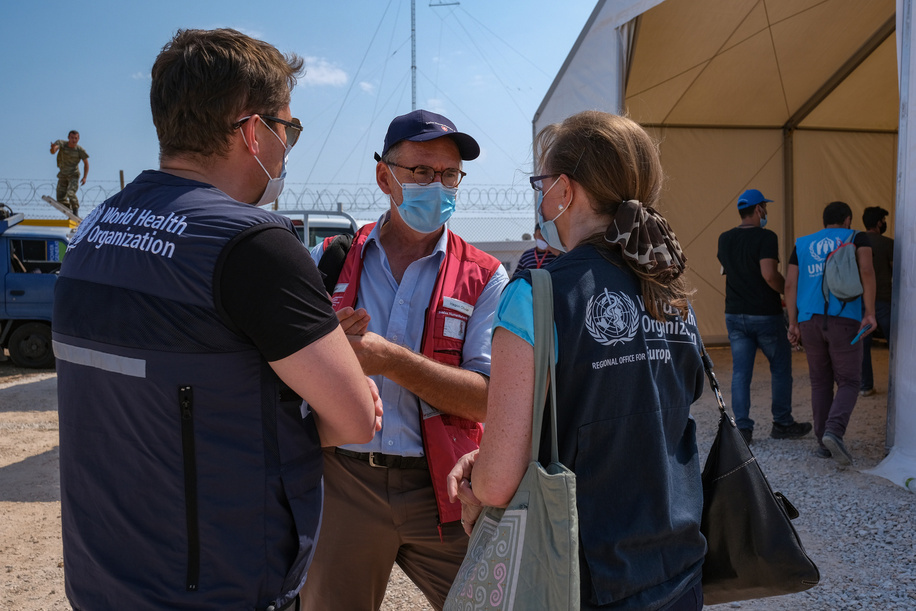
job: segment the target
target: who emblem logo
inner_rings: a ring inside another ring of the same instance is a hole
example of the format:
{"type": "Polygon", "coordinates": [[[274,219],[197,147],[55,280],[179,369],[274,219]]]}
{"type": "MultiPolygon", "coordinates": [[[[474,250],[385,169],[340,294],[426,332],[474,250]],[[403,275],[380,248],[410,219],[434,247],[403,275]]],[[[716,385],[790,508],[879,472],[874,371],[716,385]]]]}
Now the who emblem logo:
{"type": "Polygon", "coordinates": [[[602,345],[609,346],[630,341],[635,337],[639,322],[639,317],[636,306],[632,299],[624,293],[611,292],[604,288],[603,293],[597,297],[593,296],[588,300],[585,325],[587,330],[592,337],[602,345]]]}
{"type": "Polygon", "coordinates": [[[95,207],[90,213],[78,226],[75,233],[67,247],[67,251],[74,249],[98,222],[101,218],[104,210],[108,207],[104,204],[95,207]]]}

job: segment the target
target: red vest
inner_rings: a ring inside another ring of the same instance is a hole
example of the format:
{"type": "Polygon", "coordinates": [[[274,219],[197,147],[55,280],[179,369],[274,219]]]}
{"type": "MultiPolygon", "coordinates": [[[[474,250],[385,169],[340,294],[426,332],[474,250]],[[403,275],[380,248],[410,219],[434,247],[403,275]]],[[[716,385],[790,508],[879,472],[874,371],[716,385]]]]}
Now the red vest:
{"type": "MultiPolygon", "coordinates": [[[[468,244],[449,230],[446,254],[436,280],[427,312],[421,347],[422,354],[441,363],[457,367],[461,364],[463,343],[469,315],[463,305],[475,306],[485,287],[500,265],[496,258],[468,244]]],[[[482,424],[440,412],[425,413],[420,407],[421,434],[436,498],[440,524],[460,520],[461,503],[450,503],[446,487],[447,475],[461,456],[478,448],[483,429],[482,424]]],[[[362,249],[375,223],[362,227],[357,233],[345,260],[331,299],[335,311],[347,306],[356,307],[358,289],[362,268],[362,249]]],[[[326,249],[333,238],[327,238],[323,244],[326,249]]]]}

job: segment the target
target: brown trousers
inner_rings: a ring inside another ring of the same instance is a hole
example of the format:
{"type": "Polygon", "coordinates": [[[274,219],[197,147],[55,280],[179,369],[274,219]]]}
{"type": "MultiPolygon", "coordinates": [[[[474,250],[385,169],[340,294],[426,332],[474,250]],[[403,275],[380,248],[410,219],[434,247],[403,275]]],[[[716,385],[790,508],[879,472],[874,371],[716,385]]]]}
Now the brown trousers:
{"type": "Polygon", "coordinates": [[[358,459],[336,454],[333,449],[325,449],[324,483],[325,497],[321,528],[314,558],[300,596],[303,611],[345,610],[350,611],[376,611],[383,601],[392,567],[396,563],[424,594],[435,609],[440,610],[463,559],[469,539],[458,522],[442,525],[442,540],[439,535],[437,510],[429,473],[427,469],[401,469],[373,467],[358,459]]]}

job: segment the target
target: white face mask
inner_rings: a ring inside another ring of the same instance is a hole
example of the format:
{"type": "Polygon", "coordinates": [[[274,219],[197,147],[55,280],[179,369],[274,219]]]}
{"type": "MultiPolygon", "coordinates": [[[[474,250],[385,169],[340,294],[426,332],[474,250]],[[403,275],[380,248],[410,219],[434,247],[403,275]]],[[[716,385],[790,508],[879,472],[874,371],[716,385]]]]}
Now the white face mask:
{"type": "MultiPolygon", "coordinates": [[[[259,165],[268,177],[268,181],[260,198],[253,205],[260,207],[268,205],[276,201],[282,191],[287,170],[287,159],[292,147],[286,144],[281,171],[278,177],[272,178],[257,156],[254,156],[259,165]]],[[[264,126],[283,144],[282,139],[264,122],[264,126]]],[[[247,139],[245,139],[244,131],[241,131],[243,139],[247,146],[247,139]]]]}
{"type": "Polygon", "coordinates": [[[542,239],[538,238],[534,241],[536,242],[536,247],[537,249],[542,251],[547,250],[548,246],[547,242],[542,239]]]}

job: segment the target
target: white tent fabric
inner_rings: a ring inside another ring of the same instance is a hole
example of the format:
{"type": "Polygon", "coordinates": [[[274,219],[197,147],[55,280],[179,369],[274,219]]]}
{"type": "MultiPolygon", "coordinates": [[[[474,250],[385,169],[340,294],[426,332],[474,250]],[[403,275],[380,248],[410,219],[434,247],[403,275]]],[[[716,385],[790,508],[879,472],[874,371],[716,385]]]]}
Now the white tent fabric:
{"type": "MultiPolygon", "coordinates": [[[[898,93],[898,65],[909,66],[910,39],[898,45],[897,30],[911,34],[899,24],[913,0],[819,0],[600,0],[535,115],[534,132],[585,108],[627,114],[657,136],[668,181],[660,204],[686,250],[700,330],[708,342],[727,341],[724,319],[724,282],[716,256],[718,235],[739,223],[735,200],[744,189],[757,188],[775,202],[769,206],[769,225],[780,237],[781,261],[784,271],[796,237],[820,230],[823,207],[832,200],[845,200],[854,211],[854,225],[861,229],[861,212],[868,206],[898,207],[888,220],[899,237],[916,224],[916,216],[907,223],[906,204],[914,194],[906,194],[906,172],[916,166],[916,126],[911,125],[912,135],[904,132],[908,96],[898,93]]],[[[892,456],[905,452],[910,476],[916,476],[916,425],[913,407],[908,414],[896,413],[896,442],[892,456]]],[[[901,266],[916,250],[898,238],[895,271],[895,301],[905,303],[916,282],[901,266]]],[[[911,389],[892,383],[891,405],[916,405],[916,387],[916,379],[911,389]]],[[[902,323],[907,315],[902,308],[894,317],[894,329],[916,327],[902,323]]],[[[891,355],[892,381],[905,360],[891,355]]],[[[901,334],[901,347],[911,346],[901,334]]]]}

